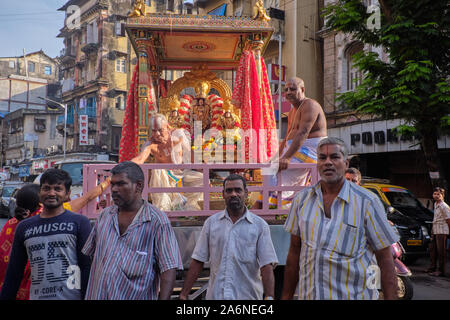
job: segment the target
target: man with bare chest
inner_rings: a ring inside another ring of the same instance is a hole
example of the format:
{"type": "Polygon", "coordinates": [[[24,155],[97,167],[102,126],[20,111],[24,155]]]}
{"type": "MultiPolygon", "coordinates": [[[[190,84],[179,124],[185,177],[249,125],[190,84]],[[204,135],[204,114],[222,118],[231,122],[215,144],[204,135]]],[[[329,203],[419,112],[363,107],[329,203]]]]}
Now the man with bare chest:
{"type": "MultiPolygon", "coordinates": [[[[285,89],[285,97],[291,103],[292,107],[288,115],[288,127],[286,137],[280,145],[279,171],[282,171],[281,176],[281,185],[285,186],[302,185],[307,185],[310,178],[309,170],[301,169],[288,169],[288,163],[317,163],[317,158],[316,151],[318,143],[327,136],[327,128],[325,115],[320,104],[316,101],[305,96],[305,88],[303,80],[299,78],[290,78],[286,84],[285,89]]],[[[293,193],[283,192],[283,198],[285,203],[289,203],[293,193]]]]}
{"type": "MultiPolygon", "coordinates": [[[[288,80],[285,86],[285,97],[291,103],[292,107],[288,115],[288,127],[286,137],[280,144],[279,153],[279,158],[272,161],[278,161],[278,170],[281,171],[281,186],[292,186],[307,185],[310,179],[310,173],[308,169],[288,169],[289,163],[317,163],[317,156],[316,151],[318,143],[327,136],[327,127],[325,115],[320,104],[316,101],[306,97],[304,82],[302,79],[296,77],[288,80]]],[[[286,206],[290,205],[294,192],[282,192],[282,204],[286,206]]],[[[270,204],[277,204],[276,195],[271,193],[269,197],[270,204]]],[[[262,196],[259,196],[258,200],[255,205],[255,208],[262,206],[262,196]]],[[[275,175],[271,177],[271,185],[277,185],[277,179],[275,175]]]]}
{"type": "Polygon", "coordinates": [[[320,104],[316,101],[306,97],[304,83],[302,79],[298,78],[290,78],[286,84],[285,89],[285,98],[293,105],[288,115],[288,127],[286,137],[282,142],[280,146],[280,152],[281,156],[279,162],[279,171],[286,170],[289,163],[294,162],[317,163],[317,158],[315,151],[319,141],[327,136],[327,128],[325,115],[320,104]]]}
{"type": "Polygon", "coordinates": [[[138,164],[142,164],[148,161],[149,156],[154,156],[156,163],[182,163],[183,152],[182,151],[182,138],[178,135],[173,135],[173,130],[170,129],[169,124],[164,115],[160,114],[155,114],[151,119],[151,135],[149,140],[142,147],[141,153],[136,157],[130,160],[138,164]]]}
{"type": "MultiPolygon", "coordinates": [[[[130,161],[140,164],[148,162],[150,156],[154,157],[156,163],[173,163],[178,164],[185,163],[189,163],[190,159],[190,143],[181,130],[171,130],[168,122],[165,116],[161,114],[155,114],[150,121],[151,137],[142,147],[141,153],[130,161]]],[[[183,174],[182,170],[153,169],[151,173],[150,186],[155,188],[162,187],[174,187],[181,184],[181,180],[183,174]]],[[[187,200],[179,193],[151,193],[151,200],[154,205],[161,210],[165,211],[169,211],[182,208],[187,200]]]]}

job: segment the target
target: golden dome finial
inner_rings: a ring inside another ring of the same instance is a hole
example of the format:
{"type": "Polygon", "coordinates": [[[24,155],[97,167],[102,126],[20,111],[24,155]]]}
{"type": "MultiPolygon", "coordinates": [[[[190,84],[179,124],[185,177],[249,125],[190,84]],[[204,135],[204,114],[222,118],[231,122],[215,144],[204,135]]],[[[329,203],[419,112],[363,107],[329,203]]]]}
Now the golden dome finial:
{"type": "Polygon", "coordinates": [[[146,10],[145,0],[136,0],[133,6],[133,10],[129,13],[128,17],[136,17],[145,16],[146,10]]]}
{"type": "Polygon", "coordinates": [[[256,19],[266,21],[270,21],[271,19],[267,14],[265,10],[263,0],[257,0],[253,9],[254,14],[253,19],[256,20],[256,19]]]}

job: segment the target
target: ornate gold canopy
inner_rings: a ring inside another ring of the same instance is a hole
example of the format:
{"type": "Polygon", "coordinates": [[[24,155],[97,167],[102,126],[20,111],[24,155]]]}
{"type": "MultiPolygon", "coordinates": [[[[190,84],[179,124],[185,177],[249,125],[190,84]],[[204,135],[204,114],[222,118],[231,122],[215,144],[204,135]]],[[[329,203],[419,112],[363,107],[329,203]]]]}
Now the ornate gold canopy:
{"type": "Polygon", "coordinates": [[[169,69],[186,70],[197,64],[202,63],[207,65],[210,70],[232,70],[237,68],[242,51],[247,47],[249,42],[259,39],[262,43],[261,47],[262,53],[267,46],[274,30],[259,10],[255,19],[251,17],[218,16],[208,15],[196,15],[162,14],[149,13],[139,16],[140,12],[136,9],[128,19],[125,28],[132,44],[136,52],[146,51],[152,64],[156,65],[160,70],[169,69]]]}
{"type": "Polygon", "coordinates": [[[252,17],[244,16],[227,16],[147,13],[144,0],[136,0],[127,20],[125,29],[137,56],[139,65],[139,88],[144,88],[147,95],[139,98],[137,103],[139,108],[139,139],[140,143],[146,140],[148,136],[148,121],[150,104],[146,101],[154,87],[153,96],[149,101],[156,101],[160,88],[160,76],[164,70],[190,70],[172,84],[164,98],[159,98],[157,111],[171,117],[173,123],[189,126],[188,119],[193,120],[192,115],[197,116],[194,110],[197,106],[201,113],[209,108],[211,115],[211,124],[219,126],[222,119],[224,123],[235,123],[236,118],[240,119],[240,111],[231,104],[232,92],[226,82],[217,77],[214,71],[231,70],[236,70],[239,65],[241,55],[244,50],[255,50],[262,54],[267,46],[273,33],[273,28],[264,9],[262,0],[258,0],[252,17]],[[184,88],[194,88],[195,94],[194,101],[188,103],[192,110],[183,106],[184,102],[180,95],[184,88]],[[218,93],[220,100],[220,104],[211,100],[210,89],[215,89],[218,93]],[[204,109],[203,104],[207,102],[210,106],[204,109]]]}

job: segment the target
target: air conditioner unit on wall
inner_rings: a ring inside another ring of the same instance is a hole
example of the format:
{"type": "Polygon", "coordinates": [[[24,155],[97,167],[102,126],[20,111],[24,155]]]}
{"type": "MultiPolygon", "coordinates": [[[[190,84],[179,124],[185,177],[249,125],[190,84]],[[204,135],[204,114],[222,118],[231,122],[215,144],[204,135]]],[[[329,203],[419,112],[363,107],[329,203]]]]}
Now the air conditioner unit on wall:
{"type": "Polygon", "coordinates": [[[46,128],[46,126],[41,124],[35,124],[35,126],[34,130],[37,132],[45,132],[46,128]]]}

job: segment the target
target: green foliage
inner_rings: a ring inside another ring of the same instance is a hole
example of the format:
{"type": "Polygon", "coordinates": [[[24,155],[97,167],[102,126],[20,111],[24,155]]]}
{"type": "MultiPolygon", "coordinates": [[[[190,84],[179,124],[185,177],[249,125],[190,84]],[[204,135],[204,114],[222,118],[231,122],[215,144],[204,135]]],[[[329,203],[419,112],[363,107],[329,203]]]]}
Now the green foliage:
{"type": "MultiPolygon", "coordinates": [[[[355,57],[355,65],[364,73],[363,80],[354,92],[339,94],[337,98],[345,107],[385,118],[399,117],[404,119],[412,126],[420,131],[424,128],[437,127],[444,132],[450,131],[450,73],[450,14],[447,0],[390,0],[382,1],[381,28],[377,30],[370,30],[366,24],[370,15],[361,0],[339,0],[323,9],[327,28],[351,34],[354,39],[375,46],[382,46],[389,56],[389,62],[383,62],[377,54],[372,52],[362,52],[355,57]]],[[[406,132],[406,127],[400,129],[406,132]]]]}

